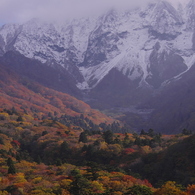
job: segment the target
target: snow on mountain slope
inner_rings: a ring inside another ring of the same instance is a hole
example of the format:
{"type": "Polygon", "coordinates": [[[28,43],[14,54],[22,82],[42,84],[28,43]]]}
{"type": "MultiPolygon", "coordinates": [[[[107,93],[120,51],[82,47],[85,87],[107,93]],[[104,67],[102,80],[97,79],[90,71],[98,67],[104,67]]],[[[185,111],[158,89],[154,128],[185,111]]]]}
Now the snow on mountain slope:
{"type": "Polygon", "coordinates": [[[187,29],[194,30],[195,26],[195,0],[189,0],[191,1],[187,4],[186,9],[186,15],[187,23],[186,25],[187,29]]]}
{"type": "MultiPolygon", "coordinates": [[[[83,53],[86,49],[87,45],[87,41],[89,34],[95,26],[93,19],[84,19],[79,21],[73,20],[60,25],[41,21],[42,20],[37,19],[33,19],[22,25],[6,25],[1,28],[0,33],[0,39],[3,39],[4,45],[8,46],[13,38],[14,42],[12,44],[13,48],[21,53],[27,57],[37,59],[44,63],[50,60],[54,60],[63,66],[65,66],[65,61],[73,55],[76,57],[77,61],[82,61],[83,53]]],[[[4,52],[8,50],[4,46],[4,52]]]]}
{"type": "Polygon", "coordinates": [[[144,7],[127,11],[111,10],[102,16],[94,18],[83,18],[79,20],[66,21],[62,24],[57,24],[45,22],[37,19],[33,19],[24,24],[18,25],[5,25],[0,30],[0,55],[3,55],[6,51],[13,50],[18,51],[26,57],[36,59],[44,63],[52,65],[53,61],[65,68],[72,74],[78,75],[78,73],[82,75],[84,79],[77,79],[77,87],[81,89],[91,89],[97,86],[112,69],[115,68],[120,71],[128,78],[132,80],[140,79],[139,87],[144,83],[154,87],[158,87],[168,79],[175,77],[190,68],[194,63],[195,34],[194,31],[195,0],[190,0],[186,6],[181,5],[177,8],[166,1],[159,1],[155,3],[151,3],[144,7]],[[158,85],[154,86],[155,81],[158,85]]]}

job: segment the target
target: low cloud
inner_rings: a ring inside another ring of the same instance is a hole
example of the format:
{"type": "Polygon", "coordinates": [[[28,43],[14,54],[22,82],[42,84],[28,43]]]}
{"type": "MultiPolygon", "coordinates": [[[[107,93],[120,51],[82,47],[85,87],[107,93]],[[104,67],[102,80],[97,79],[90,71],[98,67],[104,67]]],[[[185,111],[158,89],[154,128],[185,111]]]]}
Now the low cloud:
{"type": "MultiPolygon", "coordinates": [[[[59,20],[57,19],[64,20],[70,17],[78,17],[87,15],[92,14],[97,14],[103,12],[109,8],[115,7],[122,8],[129,8],[145,4],[152,1],[159,1],[157,0],[101,0],[40,0],[12,0],[0,0],[0,23],[17,22],[24,22],[32,18],[37,17],[50,20],[54,19],[55,20],[59,20]]],[[[187,0],[170,0],[171,2],[176,3],[179,1],[183,2],[187,0]]]]}

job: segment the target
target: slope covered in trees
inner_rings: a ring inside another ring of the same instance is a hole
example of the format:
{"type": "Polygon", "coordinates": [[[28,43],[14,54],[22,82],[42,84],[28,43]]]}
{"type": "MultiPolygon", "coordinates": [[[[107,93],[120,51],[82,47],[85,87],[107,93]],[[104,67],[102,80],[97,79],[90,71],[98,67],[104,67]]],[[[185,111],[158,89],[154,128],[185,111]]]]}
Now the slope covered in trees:
{"type": "Polygon", "coordinates": [[[188,195],[194,194],[195,187],[194,182],[195,175],[194,158],[194,136],[191,131],[184,129],[181,134],[175,135],[162,135],[149,128],[147,132],[142,130],[140,134],[134,133],[131,128],[118,122],[110,118],[96,110],[91,109],[87,104],[68,95],[45,87],[26,78],[22,77],[15,73],[7,67],[0,65],[0,195],[29,195],[33,194],[44,195],[124,195],[132,194],[137,195],[163,195],[167,194],[188,195]]]}
{"type": "MultiPolygon", "coordinates": [[[[194,136],[187,135],[192,132],[184,131],[178,135],[167,136],[156,133],[151,128],[148,132],[142,131],[139,135],[135,133],[113,133],[112,128],[120,130],[120,124],[116,123],[111,124],[101,123],[98,125],[82,115],[76,116],[61,115],[60,117],[46,116],[44,119],[34,118],[31,113],[27,113],[13,108],[11,110],[7,109],[1,109],[0,116],[0,194],[15,194],[28,195],[32,194],[49,195],[63,195],[68,194],[79,195],[83,194],[98,195],[126,195],[130,194],[155,195],[175,194],[180,195],[190,195],[194,193],[195,186],[193,181],[183,183],[188,176],[190,167],[191,178],[195,178],[193,174],[195,169],[193,163],[189,164],[188,157],[193,159],[194,146],[193,148],[194,136]],[[168,176],[170,169],[165,169],[171,164],[167,160],[170,154],[176,154],[169,160],[176,161],[181,151],[180,159],[186,160],[186,168],[183,172],[183,179],[176,182],[170,181],[174,178],[168,176]],[[154,168],[153,178],[143,172],[138,172],[132,168],[139,165],[143,161],[142,166],[146,171],[146,167],[154,168]],[[155,163],[160,159],[164,159],[164,175],[155,174],[155,163]],[[153,179],[157,181],[163,180],[163,183],[157,187],[153,179]],[[152,161],[154,164],[149,164],[151,161],[151,156],[155,156],[152,161]],[[183,187],[177,184],[185,184],[183,187]],[[184,154],[185,149],[189,152],[184,154]],[[176,146],[181,145],[181,148],[176,146]]],[[[127,131],[129,129],[122,129],[127,131]]]]}
{"type": "Polygon", "coordinates": [[[192,184],[195,182],[194,177],[195,179],[195,174],[194,170],[195,168],[194,164],[195,160],[194,153],[195,155],[195,135],[186,138],[178,143],[175,144],[169,147],[166,150],[159,153],[154,153],[143,157],[141,162],[133,166],[132,169],[138,172],[142,175],[149,179],[151,182],[157,186],[168,180],[175,181],[183,185],[192,184]]]}
{"type": "Polygon", "coordinates": [[[63,114],[66,114],[70,116],[78,116],[82,114],[85,117],[87,117],[94,122],[98,124],[98,123],[105,122],[109,123],[113,121],[112,119],[103,114],[96,110],[90,108],[90,106],[83,102],[67,94],[50,89],[43,86],[24,77],[18,75],[8,68],[0,64],[0,98],[1,96],[0,107],[2,108],[6,108],[10,109],[14,107],[18,110],[23,111],[27,113],[33,113],[34,117],[39,118],[44,117],[49,113],[55,116],[59,116],[63,114]]]}

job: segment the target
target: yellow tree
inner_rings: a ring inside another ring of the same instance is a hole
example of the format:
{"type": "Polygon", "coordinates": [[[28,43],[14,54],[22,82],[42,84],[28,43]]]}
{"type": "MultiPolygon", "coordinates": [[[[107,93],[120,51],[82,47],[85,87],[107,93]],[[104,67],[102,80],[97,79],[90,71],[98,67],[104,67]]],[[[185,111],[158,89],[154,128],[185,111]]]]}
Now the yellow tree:
{"type": "Polygon", "coordinates": [[[180,188],[176,186],[176,182],[170,181],[167,182],[159,189],[155,192],[154,193],[153,195],[186,195],[186,193],[181,191],[181,190],[180,188]]]}
{"type": "Polygon", "coordinates": [[[0,191],[0,195],[8,195],[8,192],[6,191],[0,191]]]}

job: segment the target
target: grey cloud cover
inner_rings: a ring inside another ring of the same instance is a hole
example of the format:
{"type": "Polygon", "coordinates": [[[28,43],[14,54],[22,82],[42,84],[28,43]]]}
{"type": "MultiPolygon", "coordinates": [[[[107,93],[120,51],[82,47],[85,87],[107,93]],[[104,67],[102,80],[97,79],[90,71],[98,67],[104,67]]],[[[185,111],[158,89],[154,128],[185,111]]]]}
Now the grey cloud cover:
{"type": "MultiPolygon", "coordinates": [[[[68,17],[82,16],[82,15],[98,13],[99,12],[103,12],[107,9],[113,7],[125,8],[144,4],[150,1],[159,1],[157,0],[0,0],[0,23],[15,22],[24,22],[32,18],[36,17],[40,17],[44,19],[64,19],[68,17]]],[[[186,0],[169,0],[174,4],[179,1],[186,2],[186,0]]]]}

